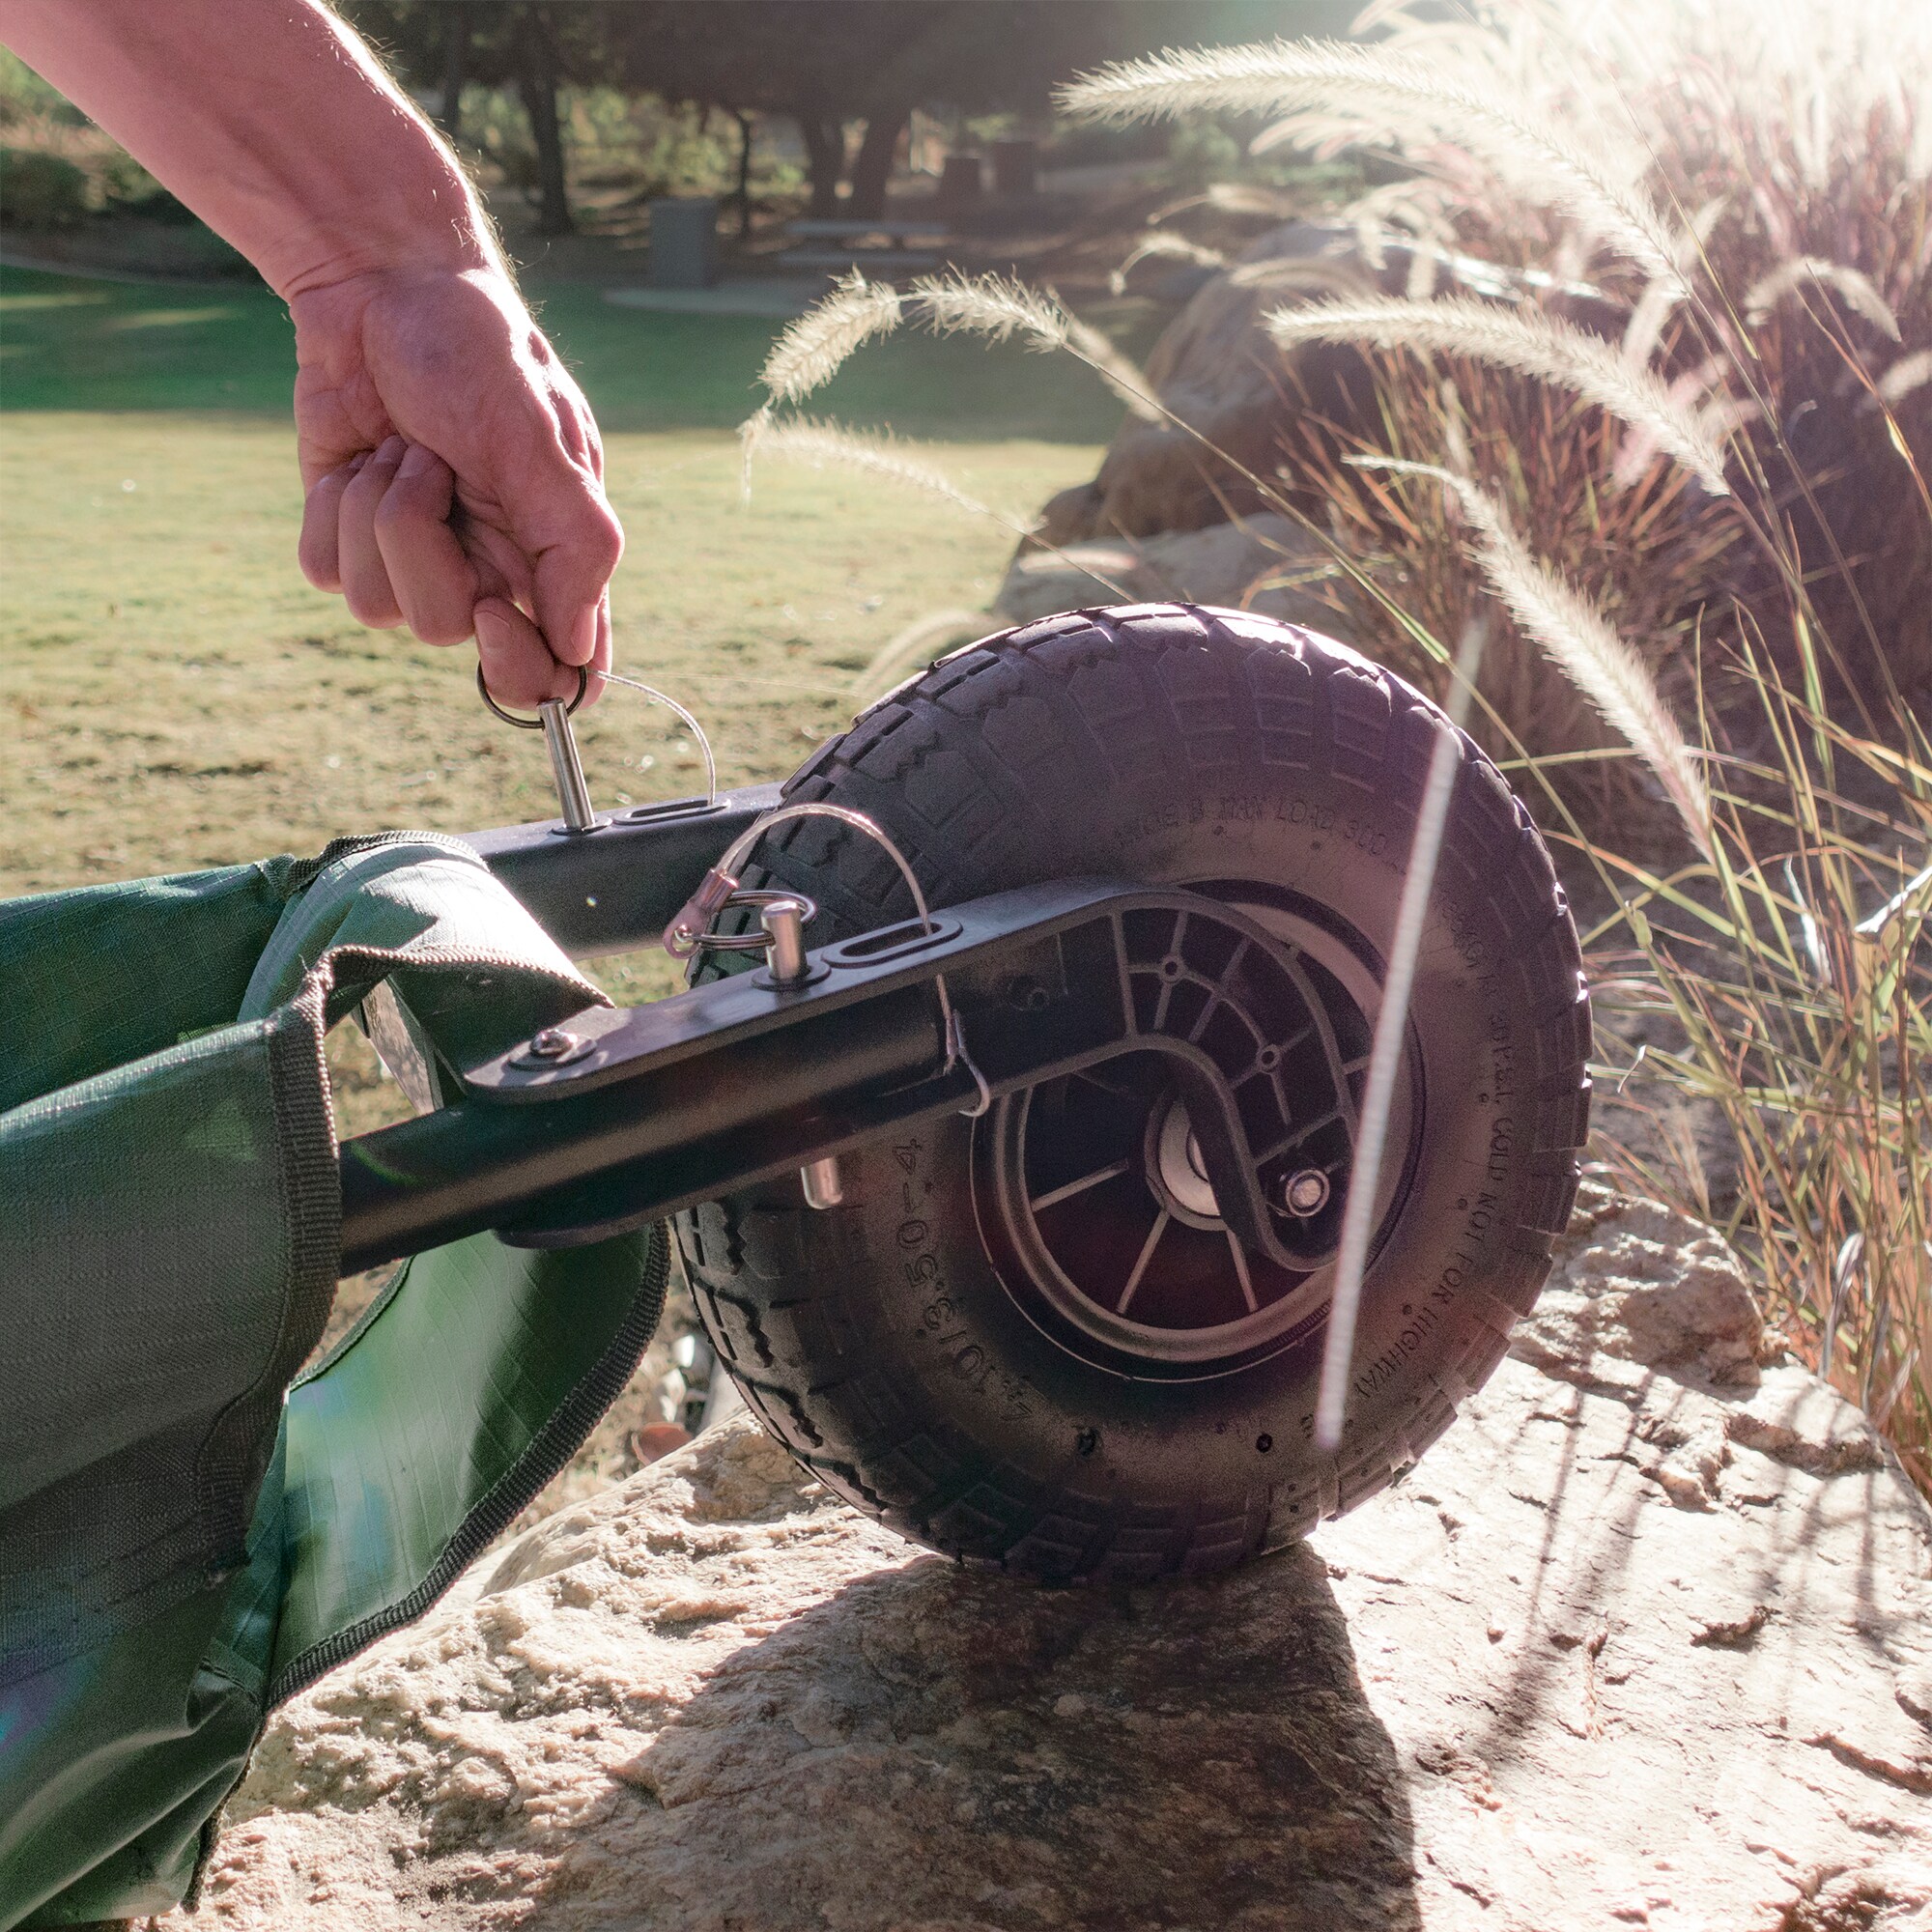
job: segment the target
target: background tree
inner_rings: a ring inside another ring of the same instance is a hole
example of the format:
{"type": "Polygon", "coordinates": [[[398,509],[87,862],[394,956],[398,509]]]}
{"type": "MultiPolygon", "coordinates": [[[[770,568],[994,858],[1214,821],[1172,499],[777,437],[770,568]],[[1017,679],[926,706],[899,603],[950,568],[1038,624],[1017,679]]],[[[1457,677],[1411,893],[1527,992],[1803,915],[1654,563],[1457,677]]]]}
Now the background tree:
{"type": "Polygon", "coordinates": [[[452,140],[461,133],[461,94],[467,83],[515,90],[530,128],[539,231],[547,236],[570,233],[575,226],[570,209],[558,91],[565,84],[595,84],[611,75],[610,35],[614,16],[633,10],[596,0],[565,0],[565,4],[534,4],[534,0],[342,0],[342,11],[376,45],[406,86],[439,96],[438,120],[452,140]]]}
{"type": "Polygon", "coordinates": [[[1056,86],[1086,67],[1173,44],[1203,44],[1295,25],[1307,31],[1345,25],[1350,0],[620,0],[607,6],[606,45],[628,86],[748,113],[783,115],[797,123],[806,156],[812,217],[836,214],[840,187],[849,184],[848,212],[865,217],[882,214],[894,159],[915,106],[977,115],[1003,111],[1045,117],[1056,86]]]}
{"type": "Polygon", "coordinates": [[[1009,112],[1044,118],[1055,87],[1083,69],[1168,45],[1211,44],[1261,33],[1343,27],[1353,0],[341,0],[345,11],[376,43],[409,84],[439,99],[439,117],[452,137],[460,128],[461,91],[468,81],[514,89],[529,121],[541,232],[562,234],[572,227],[557,90],[564,85],[603,85],[726,112],[740,132],[736,186],[741,232],[749,226],[752,140],[760,118],[788,117],[801,130],[813,217],[848,212],[868,218],[883,214],[894,161],[915,106],[960,114],[1009,112]]]}

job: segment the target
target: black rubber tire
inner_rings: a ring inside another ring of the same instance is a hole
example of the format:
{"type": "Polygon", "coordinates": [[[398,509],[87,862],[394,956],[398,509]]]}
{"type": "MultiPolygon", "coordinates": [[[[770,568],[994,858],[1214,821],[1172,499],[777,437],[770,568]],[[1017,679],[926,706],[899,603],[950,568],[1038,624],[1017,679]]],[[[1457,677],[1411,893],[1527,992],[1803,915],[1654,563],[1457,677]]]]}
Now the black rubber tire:
{"type": "MultiPolygon", "coordinates": [[[[1049,1579],[1135,1579],[1220,1568],[1283,1545],[1373,1493],[1411,1464],[1497,1364],[1515,1321],[1532,1307],[1571,1208],[1587,1119],[1588,1005],[1569,909],[1541,838],[1492,764],[1464,737],[1411,1012],[1423,1098],[1409,1182],[1365,1280],[1347,1430],[1335,1456],[1311,1442],[1324,1321],[1318,1314],[1264,1360],[1193,1379],[1135,1378],[1083,1359],[1044,1334],[1003,1285],[975,1214],[972,1122],[956,1118],[844,1158],[845,1206],[814,1213],[791,1179],[681,1215],[678,1230],[697,1305],[717,1349],[758,1416],[814,1476],[909,1537],[958,1557],[1049,1579]]],[[[1247,880],[1335,909],[1378,959],[1386,952],[1438,710],[1410,687],[1338,643],[1243,613],[1175,605],[1058,615],[985,640],[885,697],[793,777],[786,795],[867,811],[900,843],[936,906],[1047,877],[1098,872],[1165,884],[1247,880]]],[[[805,819],[775,832],[748,884],[793,884],[820,900],[813,946],[910,915],[902,883],[874,844],[830,821],[805,819]]]]}

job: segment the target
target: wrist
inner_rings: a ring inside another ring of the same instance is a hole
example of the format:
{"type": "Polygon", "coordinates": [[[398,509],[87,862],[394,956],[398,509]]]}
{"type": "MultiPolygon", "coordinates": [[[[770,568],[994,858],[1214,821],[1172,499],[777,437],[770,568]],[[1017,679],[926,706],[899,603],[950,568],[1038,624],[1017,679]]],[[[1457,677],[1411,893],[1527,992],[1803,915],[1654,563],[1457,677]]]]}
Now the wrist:
{"type": "Polygon", "coordinates": [[[400,274],[485,275],[513,280],[492,225],[469,183],[451,159],[429,179],[384,195],[383,206],[351,210],[341,219],[316,218],[301,232],[288,236],[270,260],[257,259],[268,282],[290,304],[320,290],[400,274]]]}

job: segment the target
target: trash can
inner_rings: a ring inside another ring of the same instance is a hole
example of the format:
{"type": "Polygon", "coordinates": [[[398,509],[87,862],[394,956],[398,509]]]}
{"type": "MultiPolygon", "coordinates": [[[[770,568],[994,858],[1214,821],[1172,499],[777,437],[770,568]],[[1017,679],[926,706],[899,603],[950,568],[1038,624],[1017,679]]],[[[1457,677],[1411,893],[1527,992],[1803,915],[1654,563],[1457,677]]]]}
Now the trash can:
{"type": "Polygon", "coordinates": [[[982,158],[979,154],[954,154],[946,156],[936,197],[944,205],[955,206],[979,201],[983,193],[984,179],[982,158]]]}
{"type": "Polygon", "coordinates": [[[716,196],[655,197],[648,204],[650,218],[650,247],[647,279],[651,286],[663,288],[705,288],[718,280],[717,226],[719,203],[716,196]]]}
{"type": "Polygon", "coordinates": [[[994,192],[1001,197],[1029,197],[1037,194],[1039,187],[1039,143],[1032,138],[1010,138],[992,142],[990,150],[994,192]]]}

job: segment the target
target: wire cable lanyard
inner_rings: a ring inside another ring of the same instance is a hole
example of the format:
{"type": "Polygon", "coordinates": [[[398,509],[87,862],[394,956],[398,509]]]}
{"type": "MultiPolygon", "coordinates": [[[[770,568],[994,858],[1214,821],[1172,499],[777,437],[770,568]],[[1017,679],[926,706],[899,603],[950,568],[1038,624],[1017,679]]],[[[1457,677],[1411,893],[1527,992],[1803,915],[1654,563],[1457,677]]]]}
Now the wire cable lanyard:
{"type": "MultiPolygon", "coordinates": [[[[578,691],[568,701],[552,697],[539,702],[537,718],[521,717],[505,709],[489,690],[481,664],[476,668],[477,690],[485,705],[498,719],[516,728],[543,730],[566,835],[578,836],[594,832],[606,821],[594,810],[570,718],[583,702],[591,674],[587,667],[578,667],[578,691]]],[[[695,735],[704,758],[707,776],[706,808],[717,804],[716,763],[709,738],[691,712],[668,695],[642,682],[607,670],[597,673],[601,678],[640,692],[673,711],[695,735]]]]}

